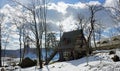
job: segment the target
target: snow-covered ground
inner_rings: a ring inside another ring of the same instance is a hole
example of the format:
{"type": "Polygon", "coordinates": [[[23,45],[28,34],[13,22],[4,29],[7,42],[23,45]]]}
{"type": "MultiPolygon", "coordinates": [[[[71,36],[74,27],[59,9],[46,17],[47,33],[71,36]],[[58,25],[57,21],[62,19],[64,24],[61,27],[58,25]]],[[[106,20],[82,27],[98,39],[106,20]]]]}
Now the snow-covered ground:
{"type": "MultiPolygon", "coordinates": [[[[56,63],[45,66],[41,69],[38,69],[37,66],[32,67],[28,68],[25,68],[20,70],[18,66],[18,69],[14,70],[15,71],[120,71],[120,62],[113,62],[113,60],[111,58],[115,55],[111,54],[113,55],[109,55],[109,51],[107,50],[102,50],[100,51],[96,51],[95,50],[94,55],[90,55],[88,58],[89,62],[87,66],[87,57],[86,57],[76,60],[61,62],[56,62],[56,63]]],[[[116,50],[116,53],[119,57],[120,55],[120,51],[118,50],[116,50]]]]}

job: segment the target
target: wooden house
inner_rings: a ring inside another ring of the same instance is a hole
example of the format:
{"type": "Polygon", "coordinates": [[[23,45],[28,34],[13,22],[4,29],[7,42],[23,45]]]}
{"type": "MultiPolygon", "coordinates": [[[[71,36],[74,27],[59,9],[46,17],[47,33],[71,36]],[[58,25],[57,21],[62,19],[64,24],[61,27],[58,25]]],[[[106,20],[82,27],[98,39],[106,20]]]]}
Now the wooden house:
{"type": "Polygon", "coordinates": [[[86,44],[87,46],[86,40],[83,33],[83,30],[73,30],[75,31],[65,32],[64,31],[63,35],[60,40],[59,46],[60,50],[59,48],[60,52],[59,50],[60,56],[59,60],[61,61],[68,60],[70,60],[77,59],[83,57],[85,54],[86,56],[86,44]]]}

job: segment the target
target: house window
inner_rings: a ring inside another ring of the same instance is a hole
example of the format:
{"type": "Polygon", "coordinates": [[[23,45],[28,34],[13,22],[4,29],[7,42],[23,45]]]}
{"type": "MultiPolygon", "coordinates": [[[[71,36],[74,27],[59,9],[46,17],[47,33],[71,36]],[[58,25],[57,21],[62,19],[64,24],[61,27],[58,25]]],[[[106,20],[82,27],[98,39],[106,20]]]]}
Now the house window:
{"type": "Polygon", "coordinates": [[[72,41],[68,38],[63,38],[63,41],[65,45],[72,43],[70,42],[72,41]]]}

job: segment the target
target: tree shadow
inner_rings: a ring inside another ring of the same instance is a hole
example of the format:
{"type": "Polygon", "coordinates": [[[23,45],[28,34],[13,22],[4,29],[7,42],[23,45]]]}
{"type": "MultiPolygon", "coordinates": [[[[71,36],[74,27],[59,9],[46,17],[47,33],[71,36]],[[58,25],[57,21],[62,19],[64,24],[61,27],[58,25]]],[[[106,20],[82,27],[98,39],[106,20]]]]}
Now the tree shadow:
{"type": "Polygon", "coordinates": [[[46,66],[47,70],[50,71],[49,67],[48,66],[47,64],[46,66]]]}
{"type": "MultiPolygon", "coordinates": [[[[87,57],[84,57],[76,60],[68,61],[66,62],[69,63],[75,66],[79,66],[78,65],[86,63],[87,65],[87,57]]],[[[101,60],[100,59],[100,57],[95,56],[97,57],[93,56],[89,56],[88,58],[88,62],[97,61],[101,60]]]]}
{"type": "MultiPolygon", "coordinates": [[[[44,66],[46,67],[46,70],[44,71],[50,71],[49,67],[47,66],[49,65],[44,66]]],[[[39,71],[43,71],[41,68],[39,71]]]]}

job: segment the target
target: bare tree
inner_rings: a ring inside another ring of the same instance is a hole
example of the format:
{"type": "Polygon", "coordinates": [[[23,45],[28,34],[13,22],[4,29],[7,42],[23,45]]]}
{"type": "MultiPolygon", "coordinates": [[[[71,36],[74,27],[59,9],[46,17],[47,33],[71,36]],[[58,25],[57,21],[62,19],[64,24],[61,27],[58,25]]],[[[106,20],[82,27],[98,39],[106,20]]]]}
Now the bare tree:
{"type": "MultiPolygon", "coordinates": [[[[60,39],[61,41],[63,30],[63,26],[60,22],[59,27],[60,35],[60,39]]],[[[59,60],[62,61],[63,61],[63,52],[61,51],[59,51],[59,60]]],[[[60,42],[59,47],[61,47],[61,43],[60,42]]]]}
{"type": "Polygon", "coordinates": [[[100,25],[100,28],[97,29],[96,32],[98,35],[98,43],[96,43],[100,45],[98,46],[99,48],[101,43],[100,42],[102,35],[102,31],[103,31],[101,27],[100,25]]]}
{"type": "MultiPolygon", "coordinates": [[[[96,21],[97,21],[95,16],[97,12],[101,11],[103,8],[102,6],[96,5],[88,5],[90,13],[90,19],[89,17],[90,21],[90,27],[91,27],[89,31],[90,32],[88,36],[88,42],[91,42],[91,38],[93,34],[94,44],[95,42],[95,29],[96,21]]],[[[96,44],[95,47],[96,49],[96,44]]]]}
{"type": "Polygon", "coordinates": [[[31,29],[31,30],[33,33],[35,37],[36,45],[35,43],[37,50],[37,51],[39,62],[40,68],[42,68],[42,52],[41,54],[42,50],[42,42],[43,32],[45,31],[46,34],[46,9],[47,5],[45,4],[47,4],[46,0],[34,0],[36,1],[32,0],[32,1],[30,5],[28,6],[21,3],[16,0],[13,1],[20,5],[24,7],[24,8],[30,12],[29,14],[31,18],[31,22],[30,20],[29,25],[31,29]]]}
{"type": "MultiPolygon", "coordinates": [[[[6,57],[6,49],[9,42],[8,39],[9,41],[9,34],[5,34],[7,35],[3,35],[7,37],[4,41],[3,39],[4,43],[3,41],[4,45],[4,48],[3,57],[6,57]]],[[[4,58],[3,61],[3,67],[5,63],[5,62],[4,58]]],[[[10,31],[9,30],[9,32],[10,32],[10,31]]],[[[7,33],[8,33],[8,32],[7,31],[7,33]]]]}
{"type": "Polygon", "coordinates": [[[19,41],[20,45],[19,43],[20,49],[20,64],[22,60],[22,58],[21,60],[22,56],[22,50],[21,52],[22,46],[22,27],[17,25],[21,23],[19,22],[15,20],[14,19],[14,23],[12,22],[15,26],[16,25],[17,28],[19,32],[19,41]]]}
{"type": "Polygon", "coordinates": [[[25,25],[23,25],[23,33],[22,31],[23,39],[23,48],[24,46],[23,50],[22,59],[23,60],[25,56],[26,49],[29,45],[29,41],[30,43],[29,39],[30,37],[29,36],[29,32],[25,27],[25,25]],[[27,40],[27,38],[28,38],[28,39],[27,40]]]}
{"type": "Polygon", "coordinates": [[[110,16],[113,20],[115,24],[116,25],[112,28],[116,28],[117,31],[120,32],[120,27],[119,29],[120,25],[120,22],[119,24],[120,20],[120,0],[117,0],[116,2],[116,6],[114,7],[105,7],[106,10],[110,16]]]}
{"type": "Polygon", "coordinates": [[[117,0],[116,2],[116,6],[114,7],[105,7],[105,8],[110,16],[114,19],[114,22],[118,23],[120,20],[120,0],[117,0]]]}
{"type": "Polygon", "coordinates": [[[20,64],[22,61],[22,49],[21,51],[22,47],[22,37],[21,39],[22,35],[21,36],[22,32],[22,28],[21,27],[17,29],[19,29],[19,36],[20,48],[20,64]]]}
{"type": "Polygon", "coordinates": [[[4,20],[4,16],[1,12],[0,15],[0,68],[2,65],[2,59],[1,61],[2,53],[2,39],[1,41],[2,37],[1,31],[2,29],[2,24],[4,20]]]}
{"type": "Polygon", "coordinates": [[[19,43],[20,49],[20,64],[22,61],[22,41],[25,41],[23,40],[22,40],[22,36],[24,39],[25,31],[25,26],[26,20],[24,16],[24,14],[23,14],[20,16],[19,16],[15,14],[14,15],[14,16],[11,23],[13,24],[11,25],[15,25],[17,28],[19,37],[19,41],[20,45],[19,43]]]}
{"type": "MultiPolygon", "coordinates": [[[[86,47],[87,51],[87,66],[88,64],[88,57],[90,52],[91,44],[91,39],[93,35],[94,44],[95,42],[95,30],[96,20],[97,22],[95,15],[96,17],[96,13],[102,10],[104,8],[100,5],[87,5],[89,9],[90,13],[89,21],[90,27],[89,25],[88,30],[87,43],[86,41],[87,45],[87,49],[86,47]]],[[[96,49],[96,44],[95,47],[96,49]]]]}
{"type": "Polygon", "coordinates": [[[77,29],[82,29],[84,32],[85,27],[86,28],[88,21],[84,16],[85,15],[79,14],[78,13],[77,20],[78,18],[78,23],[76,23],[77,27],[77,29]]]}

